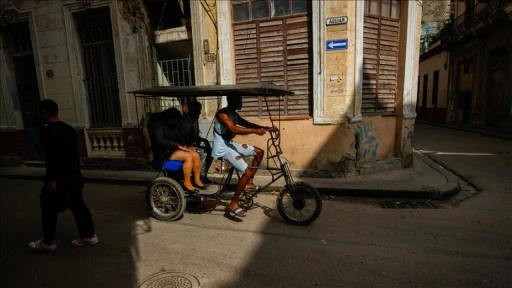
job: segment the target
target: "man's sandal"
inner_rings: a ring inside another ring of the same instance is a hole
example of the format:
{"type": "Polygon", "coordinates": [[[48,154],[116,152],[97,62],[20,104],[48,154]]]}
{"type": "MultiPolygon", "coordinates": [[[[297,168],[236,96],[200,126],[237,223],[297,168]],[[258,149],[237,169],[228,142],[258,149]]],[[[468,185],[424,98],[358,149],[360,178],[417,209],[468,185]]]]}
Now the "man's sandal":
{"type": "Polygon", "coordinates": [[[230,207],[228,207],[229,211],[230,212],[234,214],[235,216],[242,217],[246,217],[246,215],[245,210],[239,207],[238,207],[235,209],[234,210],[230,207]]]}
{"type": "Polygon", "coordinates": [[[246,185],[244,189],[245,190],[249,192],[257,192],[262,189],[261,188],[261,187],[257,185],[251,184],[253,185],[246,185]]]}

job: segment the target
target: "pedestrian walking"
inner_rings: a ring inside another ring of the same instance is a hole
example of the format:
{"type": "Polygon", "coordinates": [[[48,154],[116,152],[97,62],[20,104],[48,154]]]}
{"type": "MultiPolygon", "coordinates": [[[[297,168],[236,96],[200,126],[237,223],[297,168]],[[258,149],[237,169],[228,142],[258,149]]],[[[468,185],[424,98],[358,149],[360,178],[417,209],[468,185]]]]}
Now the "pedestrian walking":
{"type": "Polygon", "coordinates": [[[41,190],[40,197],[43,238],[29,243],[30,249],[35,252],[52,251],[56,250],[55,233],[58,213],[63,212],[69,208],[72,213],[79,232],[79,237],[71,242],[75,246],[91,245],[99,243],[90,211],[83,199],[82,194],[84,180],[81,170],[77,142],[77,133],[71,126],[59,120],[57,103],[50,99],[41,100],[39,107],[41,119],[44,124],[40,134],[46,169],[46,174],[44,180],[44,185],[41,190]]]}

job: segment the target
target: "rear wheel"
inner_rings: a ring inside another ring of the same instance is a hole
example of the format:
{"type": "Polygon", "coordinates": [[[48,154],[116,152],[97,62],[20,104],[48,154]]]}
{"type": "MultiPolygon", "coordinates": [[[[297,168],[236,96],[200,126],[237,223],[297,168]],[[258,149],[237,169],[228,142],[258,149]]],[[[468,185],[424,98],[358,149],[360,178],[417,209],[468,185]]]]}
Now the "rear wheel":
{"type": "Polygon", "coordinates": [[[322,208],[322,201],[321,196],[317,189],[305,182],[295,182],[292,187],[287,185],[281,190],[277,200],[277,208],[280,215],[290,224],[306,226],[313,222],[320,215],[322,208]]]}
{"type": "Polygon", "coordinates": [[[159,177],[152,182],[146,194],[146,198],[149,210],[152,216],[160,220],[167,221],[174,221],[180,218],[184,212],[186,204],[183,191],[181,185],[174,180],[166,177],[159,177]]]}

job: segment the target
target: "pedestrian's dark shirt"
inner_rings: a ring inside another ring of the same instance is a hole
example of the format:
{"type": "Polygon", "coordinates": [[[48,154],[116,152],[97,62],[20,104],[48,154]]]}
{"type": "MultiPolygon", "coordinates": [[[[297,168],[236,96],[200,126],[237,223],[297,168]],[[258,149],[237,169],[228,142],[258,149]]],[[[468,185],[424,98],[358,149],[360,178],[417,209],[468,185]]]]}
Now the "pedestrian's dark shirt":
{"type": "Polygon", "coordinates": [[[63,122],[59,121],[57,122],[51,122],[45,127],[41,128],[41,142],[43,146],[44,156],[46,168],[46,181],[65,181],[69,176],[80,174],[80,162],[77,144],[77,133],[71,126],[63,122]]]}

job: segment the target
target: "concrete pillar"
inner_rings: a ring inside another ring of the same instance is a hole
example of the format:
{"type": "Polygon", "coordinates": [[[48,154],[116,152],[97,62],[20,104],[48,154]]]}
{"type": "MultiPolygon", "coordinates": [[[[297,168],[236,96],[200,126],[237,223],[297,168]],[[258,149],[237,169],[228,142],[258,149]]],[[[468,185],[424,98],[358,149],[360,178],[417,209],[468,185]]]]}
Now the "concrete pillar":
{"type": "Polygon", "coordinates": [[[399,93],[396,99],[397,124],[396,129],[395,149],[396,155],[400,157],[403,168],[412,166],[412,140],[416,115],[415,109],[417,98],[417,82],[419,62],[420,32],[419,32],[421,25],[421,15],[422,9],[419,3],[415,1],[403,1],[401,9],[402,13],[401,20],[400,39],[408,39],[400,42],[398,85],[398,89],[399,93]]]}

